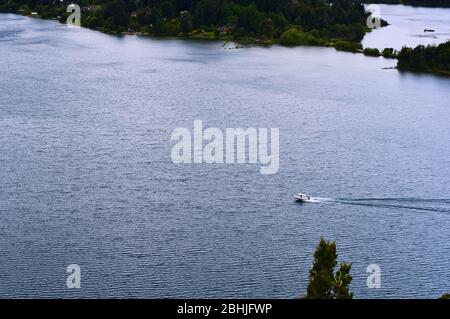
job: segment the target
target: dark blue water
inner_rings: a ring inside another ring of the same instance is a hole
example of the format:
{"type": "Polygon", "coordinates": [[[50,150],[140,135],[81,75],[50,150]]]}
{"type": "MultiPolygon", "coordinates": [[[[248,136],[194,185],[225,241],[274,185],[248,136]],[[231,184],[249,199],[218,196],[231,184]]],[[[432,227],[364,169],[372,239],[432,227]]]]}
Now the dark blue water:
{"type": "Polygon", "coordinates": [[[214,43],[110,36],[87,30],[70,29],[57,23],[9,15],[0,16],[0,297],[299,297],[305,290],[314,248],[321,236],[337,242],[339,260],[353,262],[352,290],[357,298],[402,297],[436,297],[450,291],[450,80],[427,75],[411,75],[381,68],[395,65],[395,61],[337,52],[329,48],[253,48],[229,51],[214,43]],[[193,164],[177,165],[171,161],[171,132],[177,127],[192,128],[194,119],[202,119],[205,127],[274,127],[280,129],[280,173],[273,175],[259,175],[260,165],[193,164]],[[366,267],[375,262],[382,268],[382,289],[366,288],[366,267]],[[81,265],[81,290],[66,289],[66,267],[73,263],[81,265]],[[305,191],[317,200],[301,205],[293,201],[293,194],[305,191]]]}

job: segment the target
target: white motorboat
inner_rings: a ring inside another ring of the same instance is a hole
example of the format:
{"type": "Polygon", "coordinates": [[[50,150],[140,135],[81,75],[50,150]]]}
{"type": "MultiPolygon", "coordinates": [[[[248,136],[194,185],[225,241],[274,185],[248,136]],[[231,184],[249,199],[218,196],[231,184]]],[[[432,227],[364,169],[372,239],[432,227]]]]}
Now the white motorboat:
{"type": "Polygon", "coordinates": [[[302,193],[299,193],[293,197],[298,201],[305,202],[310,200],[311,198],[308,196],[302,193]]]}

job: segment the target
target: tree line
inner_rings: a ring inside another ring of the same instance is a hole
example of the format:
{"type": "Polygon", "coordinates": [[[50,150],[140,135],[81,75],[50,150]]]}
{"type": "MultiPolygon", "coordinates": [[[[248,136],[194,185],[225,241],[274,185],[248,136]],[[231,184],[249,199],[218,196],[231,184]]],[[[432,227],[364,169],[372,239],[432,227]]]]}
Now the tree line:
{"type": "Polygon", "coordinates": [[[397,56],[398,60],[397,68],[400,70],[418,72],[431,73],[450,76],[450,41],[439,45],[432,45],[428,46],[420,45],[414,48],[403,47],[397,56]]]}
{"type": "MultiPolygon", "coordinates": [[[[419,46],[415,48],[404,48],[399,52],[389,48],[382,51],[370,48],[363,49],[360,42],[368,30],[366,24],[368,15],[360,1],[352,0],[298,0],[294,1],[290,0],[79,0],[75,1],[82,9],[82,26],[110,33],[137,32],[154,36],[172,36],[193,37],[228,40],[275,42],[286,46],[309,45],[333,46],[338,50],[363,53],[369,56],[399,59],[397,69],[401,70],[450,75],[450,42],[437,46],[419,46]]],[[[68,15],[66,8],[72,1],[62,0],[0,0],[0,12],[8,12],[26,14],[36,12],[43,18],[58,18],[64,23],[68,15]]],[[[434,0],[427,1],[415,0],[402,0],[403,3],[446,3],[450,1],[434,0]]],[[[380,0],[376,2],[387,2],[398,3],[400,0],[380,0]]]]}
{"type": "MultiPolygon", "coordinates": [[[[315,43],[320,44],[327,43],[334,39],[359,42],[367,31],[366,22],[367,16],[361,1],[347,0],[241,0],[84,0],[72,1],[82,6],[82,25],[89,28],[118,33],[129,32],[139,32],[155,36],[188,36],[199,32],[204,33],[208,32],[215,37],[226,36],[236,38],[250,37],[265,40],[280,39],[285,32],[291,30],[291,39],[285,42],[291,44],[315,43]],[[293,29],[298,32],[292,39],[293,29]]],[[[67,16],[66,7],[71,1],[49,0],[0,0],[0,11],[5,12],[28,13],[34,11],[44,18],[59,18],[64,22],[67,16]]]]}

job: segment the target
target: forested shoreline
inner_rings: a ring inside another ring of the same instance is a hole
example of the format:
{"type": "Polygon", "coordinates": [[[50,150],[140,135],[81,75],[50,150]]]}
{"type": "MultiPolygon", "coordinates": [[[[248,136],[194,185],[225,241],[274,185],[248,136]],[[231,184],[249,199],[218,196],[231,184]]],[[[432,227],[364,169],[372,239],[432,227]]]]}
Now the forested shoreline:
{"type": "MultiPolygon", "coordinates": [[[[358,1],[346,0],[333,0],[332,4],[322,0],[303,0],[299,1],[283,0],[145,0],[138,1],[128,0],[81,0],[75,1],[82,9],[82,26],[110,33],[135,33],[153,36],[170,36],[263,42],[268,44],[279,42],[286,45],[333,45],[335,41],[359,42],[369,30],[366,25],[367,15],[364,10],[364,6],[358,1]]],[[[34,13],[44,18],[59,19],[62,23],[67,19],[66,7],[72,1],[2,0],[0,4],[0,11],[30,15],[34,13]]]]}
{"type": "Polygon", "coordinates": [[[425,46],[421,45],[414,48],[408,48],[404,47],[398,54],[398,63],[397,68],[402,71],[409,71],[423,73],[431,73],[446,76],[450,76],[450,41],[436,46],[425,46]]]}
{"type": "MultiPolygon", "coordinates": [[[[240,43],[279,44],[286,46],[308,45],[331,46],[337,50],[362,53],[368,56],[390,58],[398,58],[398,70],[431,73],[450,76],[450,42],[439,46],[404,48],[399,52],[389,48],[382,50],[362,47],[361,41],[366,33],[371,31],[366,25],[369,14],[365,12],[363,4],[359,1],[351,0],[336,0],[329,2],[322,0],[300,0],[294,2],[290,0],[103,0],[58,1],[54,0],[0,0],[0,12],[6,12],[37,16],[46,19],[57,19],[64,23],[68,17],[67,6],[73,2],[78,4],[82,11],[81,26],[104,32],[118,34],[139,34],[151,36],[168,36],[185,38],[235,41],[240,43]]],[[[450,1],[436,0],[427,1],[421,0],[380,0],[376,2],[429,5],[433,4],[443,6],[450,1]]],[[[384,20],[382,25],[388,24],[384,20]]]]}

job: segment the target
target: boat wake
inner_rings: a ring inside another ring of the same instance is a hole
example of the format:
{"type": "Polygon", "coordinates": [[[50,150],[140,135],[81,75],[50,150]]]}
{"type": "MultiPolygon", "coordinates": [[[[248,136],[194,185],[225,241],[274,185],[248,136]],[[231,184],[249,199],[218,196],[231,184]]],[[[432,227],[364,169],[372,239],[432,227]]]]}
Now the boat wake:
{"type": "Polygon", "coordinates": [[[389,208],[393,208],[413,210],[422,211],[439,212],[450,213],[450,199],[432,199],[410,198],[358,198],[356,199],[346,198],[335,199],[335,202],[348,205],[352,205],[372,207],[389,208]]]}
{"type": "Polygon", "coordinates": [[[437,198],[435,199],[411,198],[335,198],[315,197],[311,197],[303,202],[310,203],[335,203],[339,204],[360,206],[385,208],[413,210],[420,211],[439,212],[450,213],[450,199],[437,198]]]}
{"type": "Polygon", "coordinates": [[[407,197],[405,198],[339,198],[336,200],[347,201],[382,201],[409,202],[424,202],[424,203],[428,202],[433,203],[431,202],[440,203],[445,203],[450,204],[450,199],[439,198],[433,199],[428,199],[412,197],[407,197]]]}

